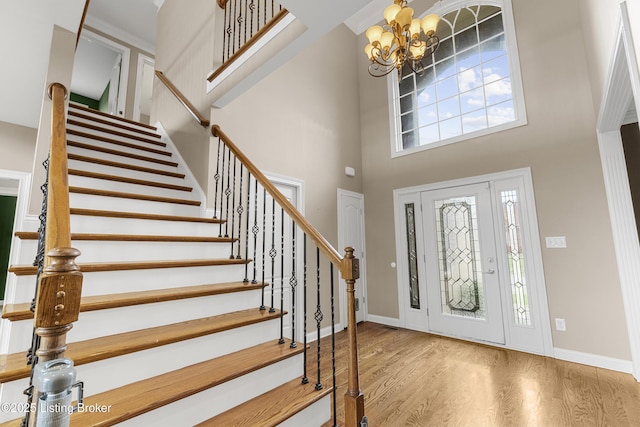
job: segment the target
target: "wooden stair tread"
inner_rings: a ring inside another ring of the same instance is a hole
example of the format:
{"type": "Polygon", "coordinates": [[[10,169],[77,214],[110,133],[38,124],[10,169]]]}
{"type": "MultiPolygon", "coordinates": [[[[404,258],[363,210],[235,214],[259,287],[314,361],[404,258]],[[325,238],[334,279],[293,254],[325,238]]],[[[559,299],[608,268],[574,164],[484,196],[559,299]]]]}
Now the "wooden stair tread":
{"type": "Polygon", "coordinates": [[[69,109],[68,114],[69,116],[73,116],[105,125],[118,128],[127,130],[141,134],[159,139],[162,136],[154,132],[136,128],[125,123],[118,123],[102,119],[101,118],[85,114],[79,111],[74,111],[73,109],[69,109]]]}
{"type": "Polygon", "coordinates": [[[226,221],[216,218],[210,218],[194,217],[170,215],[129,212],[110,211],[76,208],[70,208],[71,215],[96,216],[124,218],[171,221],[216,224],[222,224],[226,221]]]}
{"type": "MultiPolygon", "coordinates": [[[[178,164],[174,162],[155,158],[136,154],[124,151],[116,150],[84,143],[75,141],[67,140],[67,146],[85,149],[118,156],[164,165],[174,167],[178,167],[178,164]]],[[[168,156],[171,156],[170,152],[168,156]]]]}
{"type": "MultiPolygon", "coordinates": [[[[261,289],[262,283],[229,282],[224,283],[178,287],[180,288],[157,289],[152,290],[82,297],[79,311],[83,312],[154,303],[207,296],[261,289]]],[[[4,306],[2,317],[13,321],[32,319],[34,314],[30,311],[30,303],[22,304],[8,304],[4,306]]]]}
{"type": "Polygon", "coordinates": [[[104,190],[89,188],[70,186],[69,189],[69,193],[84,194],[101,196],[122,198],[167,203],[195,206],[200,206],[201,202],[197,200],[193,200],[173,198],[161,197],[142,194],[119,192],[108,190],[104,190]]]}
{"type": "MultiPolygon", "coordinates": [[[[87,123],[80,122],[71,118],[67,119],[67,124],[93,130],[96,131],[106,133],[120,137],[127,138],[146,143],[162,147],[166,147],[166,144],[162,142],[157,139],[151,139],[146,137],[135,135],[128,133],[106,128],[102,126],[94,125],[87,123]]],[[[156,134],[152,134],[153,137],[159,138],[161,136],[156,134]]],[[[93,134],[88,137],[95,137],[93,134]]]]}
{"type": "MultiPolygon", "coordinates": [[[[202,243],[230,243],[238,238],[224,237],[196,236],[166,235],[143,235],[121,234],[76,233],[71,233],[71,240],[107,241],[134,241],[157,242],[179,242],[202,243]]],[[[38,232],[25,232],[17,231],[14,235],[23,240],[38,240],[38,232]]]]}
{"type": "MultiPolygon", "coordinates": [[[[116,334],[68,344],[65,356],[73,360],[76,366],[178,342],[261,322],[279,318],[281,311],[271,312],[255,308],[161,326],[116,334]]],[[[30,375],[30,366],[26,365],[26,352],[5,355],[0,355],[0,383],[26,378],[30,375]]],[[[122,397],[131,398],[133,394],[122,397]]]]}
{"type": "MultiPolygon", "coordinates": [[[[193,260],[180,260],[158,261],[111,262],[105,263],[79,263],[78,266],[83,273],[113,271],[170,268],[197,267],[223,265],[244,264],[252,261],[251,260],[241,259],[197,259],[193,260]]],[[[19,276],[35,275],[37,271],[37,267],[29,265],[18,265],[14,266],[10,266],[8,271],[19,276]]]]}
{"type": "Polygon", "coordinates": [[[91,114],[108,118],[113,119],[120,122],[138,126],[157,131],[157,128],[153,126],[138,122],[121,117],[113,115],[96,110],[77,104],[70,102],[69,107],[77,110],[84,111],[91,113],[91,114]]]}
{"type": "Polygon", "coordinates": [[[196,425],[196,427],[239,426],[266,427],[275,427],[289,418],[332,392],[333,387],[327,387],[317,391],[314,384],[302,384],[298,377],[268,392],[216,416],[196,425]]]}
{"type": "Polygon", "coordinates": [[[150,168],[118,162],[108,160],[68,153],[68,159],[113,167],[154,174],[172,177],[182,179],[186,178],[184,174],[162,170],[150,168]]]}
{"type": "Polygon", "coordinates": [[[124,183],[140,185],[173,190],[189,192],[193,191],[192,187],[183,186],[164,183],[137,179],[118,176],[88,171],[72,169],[68,170],[69,175],[80,176],[110,181],[115,181],[124,183]]]}
{"type": "Polygon", "coordinates": [[[168,151],[137,144],[114,139],[100,136],[93,134],[79,131],[71,129],[66,129],[67,136],[71,135],[90,139],[100,141],[119,146],[134,149],[148,152],[159,155],[166,156],[171,156],[171,153],[168,151]]]}
{"type": "Polygon", "coordinates": [[[211,388],[301,353],[303,349],[297,348],[291,349],[288,340],[283,344],[269,342],[193,365],[174,371],[89,397],[85,399],[85,405],[111,405],[108,413],[92,413],[88,412],[72,414],[71,426],[107,426],[118,423],[211,388]]]}

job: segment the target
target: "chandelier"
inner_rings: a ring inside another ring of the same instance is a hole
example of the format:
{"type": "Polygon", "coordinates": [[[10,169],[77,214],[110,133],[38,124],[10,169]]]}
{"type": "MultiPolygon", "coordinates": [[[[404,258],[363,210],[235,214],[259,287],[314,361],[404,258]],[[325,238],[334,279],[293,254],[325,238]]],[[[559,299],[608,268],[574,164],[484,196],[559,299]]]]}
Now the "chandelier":
{"type": "Polygon", "coordinates": [[[422,74],[424,70],[421,60],[425,55],[434,53],[439,44],[439,38],[434,34],[440,17],[434,14],[428,15],[422,19],[413,19],[413,9],[407,6],[407,0],[394,0],[394,4],[387,7],[383,14],[386,21],[384,26],[376,25],[369,28],[366,33],[369,43],[365,48],[365,53],[371,62],[369,66],[369,74],[375,77],[380,77],[389,74],[393,69],[397,69],[400,77],[402,74],[402,68],[406,63],[415,73],[422,74]]]}

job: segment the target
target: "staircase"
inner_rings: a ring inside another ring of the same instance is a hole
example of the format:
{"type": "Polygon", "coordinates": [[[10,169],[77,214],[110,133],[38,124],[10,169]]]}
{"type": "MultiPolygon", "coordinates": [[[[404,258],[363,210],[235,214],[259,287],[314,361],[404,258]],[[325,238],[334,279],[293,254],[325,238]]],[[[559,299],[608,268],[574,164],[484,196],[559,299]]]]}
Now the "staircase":
{"type": "MultiPolygon", "coordinates": [[[[161,136],[155,128],[110,116],[72,104],[69,109],[67,127],[72,245],[82,253],[76,260],[84,276],[80,317],[67,337],[68,347],[65,355],[75,362],[78,380],[84,381],[86,411],[72,414],[72,425],[83,426],[132,425],[153,426],[319,426],[331,419],[331,386],[327,384],[320,390],[313,384],[302,384],[304,344],[279,340],[282,317],[290,314],[280,310],[260,310],[263,285],[243,280],[250,259],[229,257],[229,247],[237,238],[220,236],[224,220],[205,218],[202,195],[168,139],[161,136]]],[[[35,292],[36,268],[31,265],[37,250],[37,232],[23,231],[16,233],[20,262],[10,268],[9,286],[14,294],[2,313],[3,352],[0,356],[0,401],[14,411],[0,411],[0,425],[20,425],[26,398],[22,393],[28,386],[31,367],[26,365],[26,349],[30,347],[34,318],[29,306],[35,292]]]]}

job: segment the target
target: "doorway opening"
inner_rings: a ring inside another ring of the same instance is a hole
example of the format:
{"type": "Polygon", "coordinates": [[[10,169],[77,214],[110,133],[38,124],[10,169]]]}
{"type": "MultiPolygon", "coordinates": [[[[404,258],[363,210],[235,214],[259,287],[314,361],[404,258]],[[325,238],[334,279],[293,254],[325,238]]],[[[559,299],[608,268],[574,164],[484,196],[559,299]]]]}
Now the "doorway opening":
{"type": "Polygon", "coordinates": [[[126,104],[130,55],[130,49],[109,39],[85,29],[80,36],[74,62],[73,72],[70,95],[70,100],[96,110],[117,116],[124,117],[126,104]]]}

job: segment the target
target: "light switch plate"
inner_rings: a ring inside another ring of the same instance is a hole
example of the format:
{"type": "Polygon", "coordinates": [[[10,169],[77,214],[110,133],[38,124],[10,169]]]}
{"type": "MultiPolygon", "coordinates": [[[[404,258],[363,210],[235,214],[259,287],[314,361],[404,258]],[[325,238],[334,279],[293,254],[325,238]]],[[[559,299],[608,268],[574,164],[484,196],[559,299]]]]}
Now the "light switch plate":
{"type": "Polygon", "coordinates": [[[566,248],[567,246],[566,241],[566,237],[564,236],[556,236],[552,237],[545,237],[546,243],[546,247],[549,248],[566,248]]]}

